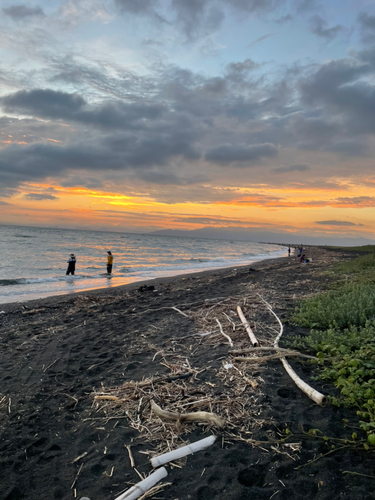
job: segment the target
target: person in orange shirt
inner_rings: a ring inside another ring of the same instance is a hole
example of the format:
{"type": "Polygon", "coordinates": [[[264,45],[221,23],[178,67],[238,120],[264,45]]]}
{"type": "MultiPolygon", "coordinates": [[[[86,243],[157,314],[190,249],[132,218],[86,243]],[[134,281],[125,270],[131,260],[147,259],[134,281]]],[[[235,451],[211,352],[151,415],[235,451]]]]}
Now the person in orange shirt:
{"type": "Polygon", "coordinates": [[[107,265],[107,273],[110,274],[112,273],[113,260],[113,256],[110,250],[106,253],[108,254],[107,265]]]}

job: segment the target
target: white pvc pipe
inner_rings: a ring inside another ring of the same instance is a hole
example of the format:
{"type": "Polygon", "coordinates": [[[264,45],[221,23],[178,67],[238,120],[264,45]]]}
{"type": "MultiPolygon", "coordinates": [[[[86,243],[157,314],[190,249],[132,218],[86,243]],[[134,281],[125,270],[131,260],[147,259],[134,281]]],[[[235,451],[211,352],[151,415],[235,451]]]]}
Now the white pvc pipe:
{"type": "Polygon", "coordinates": [[[167,470],[163,467],[152,473],[152,474],[142,481],[141,481],[119,496],[114,500],[135,500],[152,488],[155,484],[168,475],[167,470]]]}
{"type": "Polygon", "coordinates": [[[169,462],[183,457],[194,453],[202,450],[212,445],[216,441],[216,436],[211,435],[211,436],[172,451],[159,456],[155,457],[150,460],[153,467],[158,467],[169,462]]]}

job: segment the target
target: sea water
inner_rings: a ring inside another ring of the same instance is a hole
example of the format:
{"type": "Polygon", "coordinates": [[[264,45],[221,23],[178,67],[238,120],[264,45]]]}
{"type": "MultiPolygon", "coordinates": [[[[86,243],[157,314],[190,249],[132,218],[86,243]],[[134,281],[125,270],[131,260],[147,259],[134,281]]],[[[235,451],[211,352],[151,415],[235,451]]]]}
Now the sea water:
{"type": "Polygon", "coordinates": [[[81,230],[75,230],[14,226],[0,226],[0,303],[24,301],[54,295],[61,295],[91,289],[111,287],[156,278],[196,272],[205,270],[235,266],[248,265],[256,261],[285,255],[285,247],[275,245],[249,242],[196,238],[81,230]],[[77,259],[75,276],[66,276],[67,261],[71,253],[75,254],[77,259]],[[106,275],[107,250],[112,252],[114,259],[112,275],[106,275]]]}

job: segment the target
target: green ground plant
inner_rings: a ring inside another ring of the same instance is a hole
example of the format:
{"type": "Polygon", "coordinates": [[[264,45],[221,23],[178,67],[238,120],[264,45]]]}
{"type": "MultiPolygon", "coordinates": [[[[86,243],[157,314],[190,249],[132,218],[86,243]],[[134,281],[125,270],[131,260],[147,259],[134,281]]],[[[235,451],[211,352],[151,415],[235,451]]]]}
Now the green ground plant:
{"type": "Polygon", "coordinates": [[[294,347],[302,347],[309,351],[314,352],[317,359],[310,362],[317,364],[319,368],[319,378],[332,383],[340,390],[340,396],[329,398],[333,405],[355,407],[360,420],[361,428],[367,432],[369,442],[375,445],[375,327],[373,323],[369,323],[362,328],[352,327],[343,331],[331,328],[325,331],[318,331],[312,330],[309,337],[299,337],[288,343],[294,347]]]}
{"type": "Polygon", "coordinates": [[[321,329],[333,327],[342,328],[353,326],[364,326],[368,320],[375,319],[375,287],[370,284],[345,284],[336,290],[332,290],[314,297],[303,300],[301,304],[292,315],[288,321],[292,324],[308,328],[321,328],[321,329]]]}
{"type": "Polygon", "coordinates": [[[362,430],[367,432],[368,442],[375,446],[375,285],[375,253],[369,253],[358,258],[339,263],[333,268],[339,280],[337,288],[304,300],[290,317],[290,323],[312,329],[309,337],[297,337],[289,344],[294,347],[301,347],[314,353],[317,359],[310,362],[318,364],[320,379],[333,383],[340,392],[339,396],[330,398],[332,403],[336,405],[356,408],[362,430]]]}

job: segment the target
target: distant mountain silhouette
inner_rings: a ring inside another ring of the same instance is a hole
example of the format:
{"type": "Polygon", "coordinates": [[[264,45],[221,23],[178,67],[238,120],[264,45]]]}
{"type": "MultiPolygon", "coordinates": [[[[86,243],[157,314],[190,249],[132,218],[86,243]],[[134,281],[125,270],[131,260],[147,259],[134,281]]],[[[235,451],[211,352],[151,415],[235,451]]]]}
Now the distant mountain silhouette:
{"type": "Polygon", "coordinates": [[[217,239],[236,240],[254,242],[272,243],[281,244],[297,244],[322,245],[353,246],[357,246],[371,244],[375,244],[375,240],[360,237],[338,236],[310,236],[302,233],[273,232],[251,228],[247,228],[229,227],[225,228],[203,227],[205,228],[190,230],[176,230],[170,229],[160,230],[149,233],[155,235],[217,239]]]}

